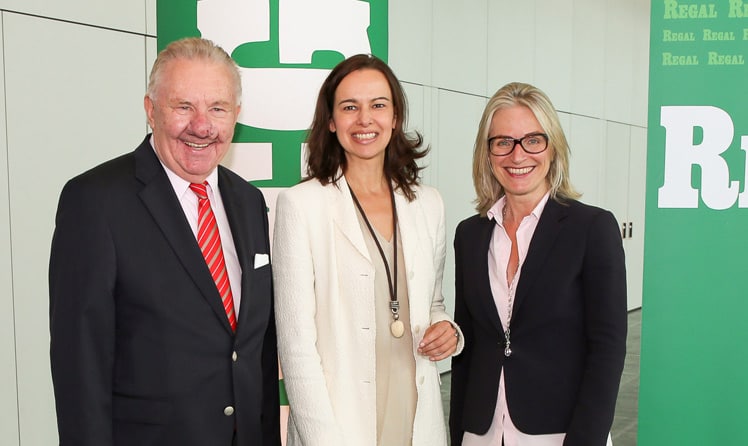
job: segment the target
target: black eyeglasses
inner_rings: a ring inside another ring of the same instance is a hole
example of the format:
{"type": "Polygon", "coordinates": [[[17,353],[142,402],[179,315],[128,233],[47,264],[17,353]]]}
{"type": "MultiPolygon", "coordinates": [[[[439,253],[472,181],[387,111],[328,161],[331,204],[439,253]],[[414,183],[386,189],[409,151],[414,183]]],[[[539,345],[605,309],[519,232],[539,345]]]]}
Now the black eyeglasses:
{"type": "Polygon", "coordinates": [[[543,133],[531,133],[519,139],[515,139],[510,137],[497,136],[488,139],[488,145],[490,153],[495,156],[506,156],[512,153],[518,143],[526,153],[533,154],[539,154],[546,150],[548,145],[548,136],[543,133]]]}

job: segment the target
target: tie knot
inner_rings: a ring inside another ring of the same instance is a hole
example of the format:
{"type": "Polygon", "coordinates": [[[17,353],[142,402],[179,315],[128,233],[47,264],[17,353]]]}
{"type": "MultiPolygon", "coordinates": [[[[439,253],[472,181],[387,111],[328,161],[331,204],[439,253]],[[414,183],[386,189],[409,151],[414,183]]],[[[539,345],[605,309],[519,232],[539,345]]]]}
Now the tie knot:
{"type": "Polygon", "coordinates": [[[189,186],[192,191],[197,195],[198,199],[203,200],[207,199],[208,198],[207,193],[207,187],[206,189],[207,182],[205,183],[199,184],[195,183],[191,183],[189,186]]]}

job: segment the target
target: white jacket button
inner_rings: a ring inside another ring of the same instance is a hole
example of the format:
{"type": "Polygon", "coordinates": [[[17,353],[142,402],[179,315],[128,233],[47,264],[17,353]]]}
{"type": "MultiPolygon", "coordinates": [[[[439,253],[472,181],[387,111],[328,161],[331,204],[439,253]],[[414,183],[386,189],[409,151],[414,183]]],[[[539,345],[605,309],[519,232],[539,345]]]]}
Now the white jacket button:
{"type": "Polygon", "coordinates": [[[234,409],[232,406],[228,406],[224,408],[224,415],[229,416],[233,415],[234,413],[234,409]]]}

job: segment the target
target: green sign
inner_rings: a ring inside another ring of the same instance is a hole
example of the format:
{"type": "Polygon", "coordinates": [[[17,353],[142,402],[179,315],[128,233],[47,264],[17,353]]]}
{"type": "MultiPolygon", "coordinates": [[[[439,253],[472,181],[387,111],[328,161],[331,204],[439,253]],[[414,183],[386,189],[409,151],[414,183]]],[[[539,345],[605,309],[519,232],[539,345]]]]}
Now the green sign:
{"type": "Polygon", "coordinates": [[[243,91],[242,106],[231,152],[227,156],[230,167],[251,180],[256,186],[279,188],[295,185],[302,176],[303,141],[312,119],[319,86],[332,68],[346,57],[360,53],[371,53],[387,61],[388,25],[387,0],[325,0],[313,1],[305,0],[158,0],[157,7],[158,48],[162,50],[170,41],[189,36],[202,36],[220,45],[236,60],[241,70],[243,91]]]}
{"type": "Polygon", "coordinates": [[[639,446],[680,445],[748,445],[748,382],[745,375],[748,368],[748,287],[744,281],[748,275],[748,158],[748,1],[726,0],[711,2],[653,0],[651,4],[650,65],[646,218],[639,414],[639,446]]]}

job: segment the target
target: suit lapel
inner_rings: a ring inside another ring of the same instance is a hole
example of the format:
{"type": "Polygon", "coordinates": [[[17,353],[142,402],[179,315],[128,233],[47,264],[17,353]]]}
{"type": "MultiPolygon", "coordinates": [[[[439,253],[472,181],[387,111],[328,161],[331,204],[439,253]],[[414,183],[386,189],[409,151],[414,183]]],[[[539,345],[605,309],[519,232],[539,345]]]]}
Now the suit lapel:
{"type": "Polygon", "coordinates": [[[413,320],[419,315],[430,314],[430,308],[422,308],[426,304],[430,304],[430,290],[425,290],[422,288],[432,286],[425,281],[427,268],[433,269],[433,265],[423,267],[423,261],[433,262],[433,257],[428,248],[420,241],[428,236],[417,231],[420,226],[425,232],[426,224],[418,225],[418,218],[423,215],[420,210],[418,201],[409,202],[401,192],[395,191],[395,204],[397,213],[399,232],[399,237],[403,251],[404,265],[397,267],[406,270],[406,281],[409,299],[411,323],[414,326],[421,321],[413,320]],[[429,299],[418,299],[417,296],[428,296],[429,299]]]}
{"type": "Polygon", "coordinates": [[[419,227],[416,221],[415,209],[416,203],[409,203],[406,197],[397,191],[395,194],[395,204],[397,212],[398,223],[400,234],[400,239],[403,249],[403,254],[406,265],[404,265],[405,271],[416,273],[416,260],[423,257],[426,253],[420,253],[420,245],[417,240],[424,235],[418,233],[417,228],[419,227]]]}
{"type": "Polygon", "coordinates": [[[180,204],[174,193],[173,187],[147,139],[134,153],[136,178],[143,183],[143,187],[139,193],[140,198],[153,217],[156,223],[190,277],[226,328],[231,331],[229,323],[222,305],[220,296],[193,233],[190,228],[180,204]]]}
{"type": "Polygon", "coordinates": [[[543,268],[562,226],[562,222],[568,214],[568,207],[562,205],[553,199],[549,198],[542,213],[530,243],[527,255],[523,264],[515,298],[513,314],[517,314],[523,302],[537,279],[543,276],[543,268]]]}
{"type": "MultiPolygon", "coordinates": [[[[264,243],[255,241],[253,237],[264,234],[265,228],[255,227],[263,221],[260,215],[257,219],[250,219],[253,210],[247,208],[242,201],[237,199],[234,182],[232,182],[222,166],[218,166],[218,180],[225,211],[229,222],[235,247],[242,272],[241,277],[242,286],[241,299],[241,308],[238,314],[237,331],[248,326],[249,318],[253,315],[262,314],[261,312],[253,311],[253,307],[262,301],[251,298],[252,280],[254,272],[254,257],[257,252],[268,254],[267,249],[263,247],[264,243]]],[[[227,319],[224,314],[225,326],[230,329],[227,319]]],[[[224,311],[221,306],[220,311],[224,311]]]]}
{"type": "Polygon", "coordinates": [[[480,225],[473,236],[477,238],[476,250],[468,254],[476,257],[471,261],[465,262],[465,265],[473,265],[475,269],[472,276],[478,283],[479,295],[479,303],[483,308],[483,313],[488,318],[490,322],[503,337],[503,330],[496,305],[491,288],[489,270],[488,254],[495,224],[494,220],[486,218],[482,218],[478,221],[480,225]]]}
{"type": "Polygon", "coordinates": [[[328,198],[330,201],[330,208],[334,210],[332,217],[335,223],[344,235],[362,256],[371,262],[367,246],[362,233],[355,206],[347,183],[344,176],[337,183],[338,187],[329,187],[325,188],[328,192],[328,198]]]}

